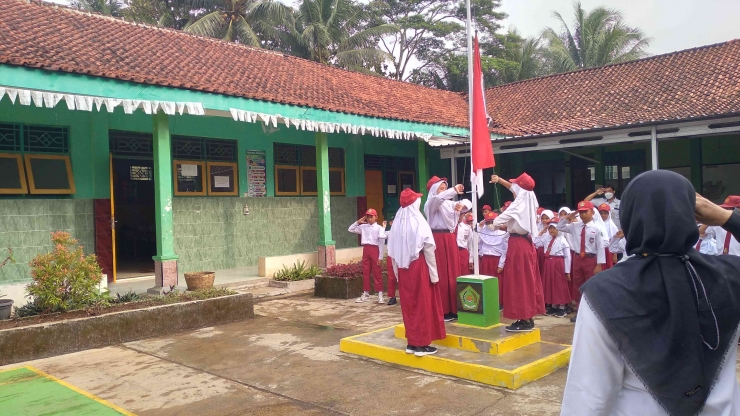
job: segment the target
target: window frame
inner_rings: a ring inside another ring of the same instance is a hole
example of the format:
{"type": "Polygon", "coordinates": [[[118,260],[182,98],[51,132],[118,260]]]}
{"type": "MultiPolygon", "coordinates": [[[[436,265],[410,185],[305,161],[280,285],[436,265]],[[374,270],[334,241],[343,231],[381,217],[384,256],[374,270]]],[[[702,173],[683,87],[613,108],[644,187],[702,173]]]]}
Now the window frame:
{"type": "Polygon", "coordinates": [[[72,195],[76,193],[74,178],[71,165],[71,159],[69,155],[56,155],[48,154],[28,153],[24,155],[26,171],[29,187],[29,193],[37,195],[72,195]],[[65,162],[69,186],[69,188],[63,189],[40,189],[36,188],[31,163],[31,159],[60,160],[64,160],[65,162]]]}
{"type": "Polygon", "coordinates": [[[336,168],[329,168],[329,171],[337,171],[341,172],[341,180],[342,188],[341,192],[332,192],[330,189],[330,195],[341,196],[345,196],[346,194],[345,172],[345,168],[338,168],[334,167],[336,168]]]}
{"type": "Polygon", "coordinates": [[[25,167],[23,158],[21,154],[9,153],[0,153],[0,158],[15,159],[17,164],[18,171],[21,183],[21,188],[0,188],[0,195],[14,195],[29,194],[28,185],[26,176],[25,167]]]}
{"type": "Polygon", "coordinates": [[[307,170],[316,172],[317,171],[316,167],[306,166],[300,166],[299,187],[299,191],[301,196],[318,196],[318,176],[316,173],[317,183],[317,192],[307,192],[303,190],[304,180],[304,172],[307,170]]]}
{"type": "Polygon", "coordinates": [[[178,159],[179,160],[173,160],[172,170],[173,182],[173,196],[207,196],[208,189],[206,183],[206,176],[208,172],[205,161],[182,160],[178,159]],[[179,165],[186,164],[191,164],[200,165],[202,174],[201,178],[202,192],[184,192],[178,191],[178,182],[177,167],[178,163],[179,165]]]}
{"type": "Polygon", "coordinates": [[[206,163],[207,169],[207,185],[208,196],[214,196],[218,197],[225,196],[238,196],[239,192],[239,185],[238,162],[210,162],[210,161],[206,163]],[[211,174],[211,166],[227,166],[233,168],[233,174],[232,178],[234,190],[229,192],[213,191],[212,185],[211,174]]]}
{"type": "Polygon", "coordinates": [[[275,191],[275,196],[300,196],[302,183],[301,178],[300,166],[284,165],[274,165],[275,191]],[[297,188],[296,192],[283,192],[279,191],[279,181],[278,170],[283,169],[292,170],[296,172],[296,180],[297,188]]]}

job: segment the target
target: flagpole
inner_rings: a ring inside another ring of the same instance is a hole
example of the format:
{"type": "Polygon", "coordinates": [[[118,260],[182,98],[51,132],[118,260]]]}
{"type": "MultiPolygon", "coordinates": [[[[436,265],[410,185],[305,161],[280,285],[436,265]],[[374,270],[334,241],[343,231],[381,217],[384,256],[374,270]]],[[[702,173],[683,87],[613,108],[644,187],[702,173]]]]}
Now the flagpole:
{"type": "MultiPolygon", "coordinates": [[[[477,216],[477,205],[478,193],[476,187],[475,181],[473,180],[475,172],[473,168],[473,142],[472,140],[473,132],[473,54],[471,9],[470,0],[466,0],[466,7],[467,15],[466,19],[468,70],[469,112],[469,136],[471,156],[470,162],[471,168],[472,210],[474,229],[477,230],[478,223],[477,216]]],[[[471,237],[473,240],[473,251],[474,275],[479,275],[479,269],[478,242],[477,233],[473,233],[471,237]]]]}

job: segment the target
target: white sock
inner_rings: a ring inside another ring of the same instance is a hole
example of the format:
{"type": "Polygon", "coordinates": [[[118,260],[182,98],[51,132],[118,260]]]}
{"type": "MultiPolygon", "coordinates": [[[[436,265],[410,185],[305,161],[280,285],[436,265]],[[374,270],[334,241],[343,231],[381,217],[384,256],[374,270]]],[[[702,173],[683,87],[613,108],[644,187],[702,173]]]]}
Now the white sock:
{"type": "Polygon", "coordinates": [[[365,291],[364,290],[363,295],[368,295],[369,297],[369,292],[365,291]]]}
{"type": "Polygon", "coordinates": [[[378,294],[379,297],[382,297],[383,296],[383,292],[381,291],[379,291],[378,294]]]}

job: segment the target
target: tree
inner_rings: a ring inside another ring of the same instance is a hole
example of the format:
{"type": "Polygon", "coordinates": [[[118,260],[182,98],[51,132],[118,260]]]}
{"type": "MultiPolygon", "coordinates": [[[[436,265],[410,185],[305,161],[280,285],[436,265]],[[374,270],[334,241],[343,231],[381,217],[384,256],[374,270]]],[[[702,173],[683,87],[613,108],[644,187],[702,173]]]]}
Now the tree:
{"type": "Polygon", "coordinates": [[[272,0],[224,0],[220,7],[213,11],[203,15],[185,27],[185,31],[191,33],[203,36],[218,38],[230,42],[236,42],[256,47],[261,47],[261,32],[268,30],[271,25],[284,21],[290,17],[291,9],[278,1],[272,0]]]}
{"type": "Polygon", "coordinates": [[[322,63],[368,73],[381,74],[383,63],[389,56],[377,47],[379,39],[383,36],[395,33],[398,29],[395,25],[373,22],[366,6],[350,0],[303,0],[298,9],[286,23],[275,27],[275,32],[267,32],[267,37],[275,39],[275,48],[289,54],[322,63]]]}
{"type": "Polygon", "coordinates": [[[595,67],[637,59],[647,56],[646,49],[649,45],[650,41],[640,29],[627,26],[620,11],[602,7],[598,7],[588,13],[582,8],[581,3],[574,3],[574,25],[572,30],[568,26],[563,17],[557,12],[553,12],[554,17],[558,19],[561,25],[561,30],[557,31],[550,27],[546,28],[543,34],[552,55],[552,68],[554,72],[565,72],[579,69],[595,67]]]}
{"type": "Polygon", "coordinates": [[[123,14],[121,0],[71,0],[71,6],[80,10],[116,17],[121,17],[123,14]]]}
{"type": "MultiPolygon", "coordinates": [[[[384,37],[380,43],[381,48],[390,55],[391,64],[388,75],[392,78],[400,80],[418,79],[430,66],[437,67],[432,70],[439,75],[448,61],[457,61],[456,54],[464,53],[467,45],[465,22],[466,12],[464,1],[436,0],[384,0],[370,3],[378,20],[399,27],[400,31],[394,35],[384,37]]],[[[478,31],[481,44],[497,43],[496,31],[500,28],[499,22],[507,16],[503,13],[496,11],[500,6],[500,0],[471,0],[471,7],[475,25],[478,31]]]]}
{"type": "Polygon", "coordinates": [[[217,9],[218,5],[223,3],[219,0],[124,0],[126,7],[124,10],[124,16],[128,20],[181,30],[183,29],[200,15],[204,15],[212,12],[217,9]]]}

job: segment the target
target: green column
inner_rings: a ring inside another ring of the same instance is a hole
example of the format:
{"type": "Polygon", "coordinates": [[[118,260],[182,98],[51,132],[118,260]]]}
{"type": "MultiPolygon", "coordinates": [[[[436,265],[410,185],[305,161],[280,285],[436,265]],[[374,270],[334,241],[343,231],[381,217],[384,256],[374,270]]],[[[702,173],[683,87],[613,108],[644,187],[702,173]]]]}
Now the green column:
{"type": "Polygon", "coordinates": [[[171,144],[168,120],[168,116],[160,111],[153,118],[153,142],[155,193],[155,208],[157,255],[152,258],[156,261],[176,260],[178,258],[175,254],[174,249],[173,216],[172,210],[173,198],[173,183],[171,155],[171,144]]]}
{"type": "Polygon", "coordinates": [[[690,138],[690,159],[691,177],[691,181],[697,193],[703,193],[703,183],[702,138],[690,138]]]}
{"type": "Polygon", "coordinates": [[[594,159],[601,163],[594,163],[595,173],[595,183],[597,187],[601,187],[605,186],[605,167],[603,162],[604,160],[604,148],[601,146],[594,148],[594,159]]]}
{"type": "Polygon", "coordinates": [[[319,238],[319,246],[334,246],[336,242],[332,240],[331,225],[330,195],[329,178],[328,138],[326,133],[317,132],[315,136],[316,144],[316,166],[318,198],[319,238]]]}
{"type": "Polygon", "coordinates": [[[423,207],[425,203],[426,199],[426,185],[429,179],[428,160],[427,153],[427,149],[426,142],[420,140],[417,143],[417,162],[418,192],[422,193],[425,195],[422,199],[421,207],[423,207]]]}

